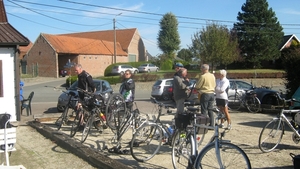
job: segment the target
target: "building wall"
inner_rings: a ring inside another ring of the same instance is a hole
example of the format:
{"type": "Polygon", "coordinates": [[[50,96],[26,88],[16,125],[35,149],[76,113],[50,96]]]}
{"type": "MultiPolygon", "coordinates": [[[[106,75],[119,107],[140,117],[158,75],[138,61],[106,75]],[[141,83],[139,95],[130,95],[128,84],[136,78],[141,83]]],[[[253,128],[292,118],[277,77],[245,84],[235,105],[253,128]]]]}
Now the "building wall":
{"type": "MultiPolygon", "coordinates": [[[[114,56],[108,55],[79,55],[78,58],[78,63],[80,63],[82,65],[83,69],[87,71],[89,73],[94,77],[104,76],[104,72],[107,67],[112,64],[112,57],[114,56]]],[[[118,57],[117,55],[117,60],[122,60],[119,55],[118,57]]]]}
{"type": "Polygon", "coordinates": [[[27,62],[27,70],[28,74],[31,74],[36,75],[42,77],[59,77],[58,70],[57,54],[56,53],[46,40],[41,36],[39,36],[28,53],[27,54],[26,58],[27,62]]]}
{"type": "Polygon", "coordinates": [[[15,77],[14,54],[15,48],[1,47],[0,50],[0,60],[2,60],[2,70],[3,74],[2,75],[3,93],[3,97],[0,97],[0,100],[1,114],[6,113],[10,114],[13,121],[16,121],[16,106],[15,99],[16,95],[15,90],[15,77]]]}
{"type": "Polygon", "coordinates": [[[146,59],[146,50],[142,40],[138,32],[136,30],[136,33],[135,33],[131,42],[128,48],[128,55],[136,55],[136,56],[135,60],[138,61],[145,61],[146,59]]]}

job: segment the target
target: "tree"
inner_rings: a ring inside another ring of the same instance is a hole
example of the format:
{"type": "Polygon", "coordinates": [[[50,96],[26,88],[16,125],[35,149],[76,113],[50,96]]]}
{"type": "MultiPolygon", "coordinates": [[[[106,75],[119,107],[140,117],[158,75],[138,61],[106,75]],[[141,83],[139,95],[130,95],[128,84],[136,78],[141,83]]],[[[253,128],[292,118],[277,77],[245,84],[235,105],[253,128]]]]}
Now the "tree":
{"type": "Polygon", "coordinates": [[[250,67],[260,67],[261,61],[266,61],[275,59],[280,57],[280,52],[278,47],[282,40],[284,35],[282,31],[283,29],[279,22],[278,22],[274,12],[273,12],[272,8],[268,9],[268,2],[265,0],[246,0],[246,3],[243,4],[241,8],[243,12],[239,12],[237,18],[238,22],[234,24],[234,28],[237,32],[238,39],[242,57],[243,57],[250,67]]]}
{"type": "Polygon", "coordinates": [[[174,59],[176,50],[179,50],[180,46],[180,39],[178,31],[178,22],[176,16],[171,13],[166,13],[160,21],[160,30],[158,34],[158,38],[157,39],[159,48],[163,51],[163,53],[167,55],[169,58],[170,59],[174,59]]]}
{"type": "Polygon", "coordinates": [[[283,65],[286,72],[286,78],[285,76],[286,81],[285,85],[287,90],[287,98],[290,98],[295,91],[297,90],[300,85],[300,75],[299,77],[300,71],[299,67],[300,63],[300,47],[299,43],[295,42],[297,43],[293,44],[288,48],[282,50],[282,57],[281,55],[283,65]]]}
{"type": "Polygon", "coordinates": [[[187,62],[191,62],[193,57],[193,56],[192,52],[188,49],[182,48],[184,49],[182,49],[178,52],[177,57],[178,57],[186,61],[187,62]]]}
{"type": "Polygon", "coordinates": [[[227,65],[237,60],[239,56],[239,53],[237,40],[233,33],[232,33],[224,26],[215,24],[214,22],[213,24],[207,26],[200,31],[195,33],[192,38],[192,45],[190,46],[189,47],[192,52],[194,56],[198,57],[201,61],[201,63],[211,63],[213,67],[222,64],[227,65]]]}

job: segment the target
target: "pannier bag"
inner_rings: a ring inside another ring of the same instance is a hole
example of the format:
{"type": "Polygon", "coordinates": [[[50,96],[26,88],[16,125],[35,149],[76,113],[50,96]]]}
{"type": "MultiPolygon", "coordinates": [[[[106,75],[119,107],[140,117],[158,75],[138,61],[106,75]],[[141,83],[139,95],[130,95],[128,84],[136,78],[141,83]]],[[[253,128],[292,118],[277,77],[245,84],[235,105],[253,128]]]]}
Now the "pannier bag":
{"type": "Polygon", "coordinates": [[[300,169],[300,155],[296,155],[292,153],[290,153],[291,158],[292,156],[293,161],[294,169],[300,169]]]}
{"type": "MultiPolygon", "coordinates": [[[[208,125],[206,124],[210,123],[210,118],[205,115],[201,114],[197,114],[196,120],[197,122],[197,124],[203,124],[208,125]]],[[[198,127],[197,135],[198,134],[206,134],[208,130],[209,129],[205,128],[198,127]]]]}

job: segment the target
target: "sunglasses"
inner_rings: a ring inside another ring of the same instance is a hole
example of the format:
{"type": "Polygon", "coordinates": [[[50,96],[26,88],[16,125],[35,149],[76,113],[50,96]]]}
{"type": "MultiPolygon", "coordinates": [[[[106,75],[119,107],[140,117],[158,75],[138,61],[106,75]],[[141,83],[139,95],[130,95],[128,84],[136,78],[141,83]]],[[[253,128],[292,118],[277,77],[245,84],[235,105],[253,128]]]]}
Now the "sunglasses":
{"type": "Polygon", "coordinates": [[[131,75],[129,73],[125,73],[125,75],[131,75]]]}

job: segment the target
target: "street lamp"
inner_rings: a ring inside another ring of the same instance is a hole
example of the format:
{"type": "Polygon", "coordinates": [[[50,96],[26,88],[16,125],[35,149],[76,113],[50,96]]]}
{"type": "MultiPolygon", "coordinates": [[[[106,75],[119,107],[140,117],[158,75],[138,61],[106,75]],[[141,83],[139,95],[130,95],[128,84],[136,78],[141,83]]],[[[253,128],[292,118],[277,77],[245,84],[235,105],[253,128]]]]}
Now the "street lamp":
{"type": "Polygon", "coordinates": [[[115,25],[116,19],[115,18],[123,13],[120,13],[118,14],[114,17],[113,22],[114,36],[114,56],[113,63],[116,63],[116,29],[115,25]]]}

